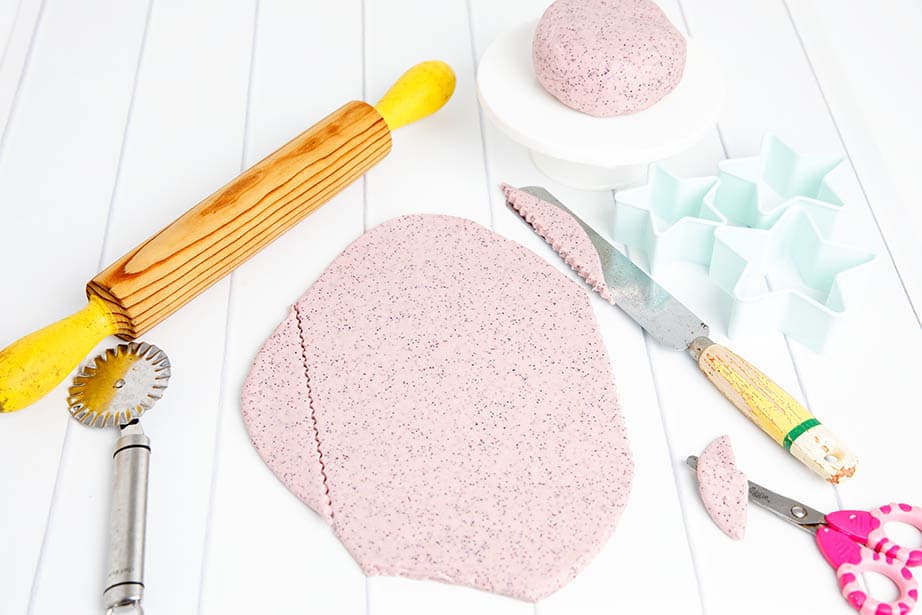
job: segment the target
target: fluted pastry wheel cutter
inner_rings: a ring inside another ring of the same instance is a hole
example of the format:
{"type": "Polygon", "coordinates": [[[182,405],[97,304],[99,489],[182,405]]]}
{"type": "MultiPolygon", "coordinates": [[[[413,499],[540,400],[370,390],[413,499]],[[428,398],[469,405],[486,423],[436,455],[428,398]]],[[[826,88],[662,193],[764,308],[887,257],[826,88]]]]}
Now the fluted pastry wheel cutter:
{"type": "Polygon", "coordinates": [[[68,405],[71,415],[82,424],[93,427],[116,427],[120,434],[114,449],[114,475],[110,517],[109,562],[103,595],[104,604],[108,613],[142,613],[141,603],[144,592],[144,563],[150,439],[143,433],[139,418],[161,398],[170,378],[170,364],[166,354],[151,344],[133,342],[108,349],[88,363],[77,373],[69,390],[68,405]]]}

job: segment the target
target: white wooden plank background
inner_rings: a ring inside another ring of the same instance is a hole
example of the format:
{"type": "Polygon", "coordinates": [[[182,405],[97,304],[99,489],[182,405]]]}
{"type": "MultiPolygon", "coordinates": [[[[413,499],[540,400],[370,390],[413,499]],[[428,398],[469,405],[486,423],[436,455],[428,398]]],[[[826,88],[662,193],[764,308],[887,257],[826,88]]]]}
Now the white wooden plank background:
{"type": "MultiPolygon", "coordinates": [[[[846,613],[831,572],[806,536],[755,510],[744,542],[729,542],[706,518],[683,459],[723,432],[732,435],[741,466],[755,479],[823,509],[872,506],[896,499],[922,503],[916,442],[922,427],[917,389],[922,297],[922,214],[916,204],[922,130],[919,120],[922,10],[911,0],[864,3],[854,0],[660,0],[673,22],[713,51],[728,79],[728,103],[715,130],[669,167],[680,174],[713,174],[721,157],[753,155],[767,129],[808,153],[848,157],[833,179],[846,204],[836,236],[878,252],[833,347],[821,357],[773,332],[731,341],[736,349],[768,372],[838,432],[862,457],[860,476],[836,490],[808,474],[712,391],[686,356],[656,347],[627,317],[592,298],[610,355],[636,458],[636,483],[620,526],[601,553],[573,583],[536,605],[437,583],[364,576],[330,531],[271,476],[249,443],[239,415],[238,392],[256,349],[327,263],[365,229],[401,213],[438,212],[469,217],[528,247],[572,275],[504,205],[497,183],[543,183],[605,233],[610,225],[612,194],[569,190],[540,176],[523,150],[481,118],[473,89],[477,59],[499,32],[541,13],[548,0],[243,1],[115,0],[0,0],[0,224],[4,282],[17,297],[0,305],[0,346],[81,306],[83,284],[103,265],[347,99],[376,99],[405,67],[431,56],[449,61],[458,73],[458,93],[439,115],[395,133],[393,153],[363,179],[146,337],[167,350],[175,367],[169,396],[144,425],[154,441],[148,547],[148,613],[539,613],[846,613]]],[[[70,426],[61,388],[29,410],[0,418],[0,614],[99,612],[112,435],[70,426]]],[[[719,341],[726,307],[700,268],[675,264],[662,275],[667,286],[710,322],[719,341]]]]}

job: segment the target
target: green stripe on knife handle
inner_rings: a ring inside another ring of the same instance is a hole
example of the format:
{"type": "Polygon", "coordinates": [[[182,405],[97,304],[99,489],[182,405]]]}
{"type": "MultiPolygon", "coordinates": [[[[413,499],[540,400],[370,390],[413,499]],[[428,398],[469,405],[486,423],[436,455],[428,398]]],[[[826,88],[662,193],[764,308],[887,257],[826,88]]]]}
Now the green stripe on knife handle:
{"type": "Polygon", "coordinates": [[[766,375],[730,350],[705,338],[698,338],[690,346],[691,355],[697,358],[699,367],[716,388],[747,417],[804,464],[831,483],[836,484],[842,479],[853,475],[858,461],[825,425],[821,424],[807,409],[766,375]]]}

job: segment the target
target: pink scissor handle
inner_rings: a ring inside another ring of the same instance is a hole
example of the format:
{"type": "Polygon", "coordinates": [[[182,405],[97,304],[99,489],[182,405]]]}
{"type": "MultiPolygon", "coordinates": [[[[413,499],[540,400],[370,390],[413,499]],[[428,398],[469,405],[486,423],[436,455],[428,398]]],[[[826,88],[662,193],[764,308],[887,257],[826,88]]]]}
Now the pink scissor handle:
{"type": "Polygon", "coordinates": [[[884,525],[889,522],[902,522],[922,531],[922,509],[903,503],[892,503],[870,511],[843,510],[826,515],[826,520],[829,525],[891,559],[901,560],[911,567],[922,565],[922,547],[908,548],[894,543],[886,534],[884,525]]]}
{"type": "Polygon", "coordinates": [[[918,585],[911,572],[901,561],[883,555],[863,546],[841,531],[825,526],[819,529],[816,536],[817,543],[821,552],[835,570],[843,596],[861,615],[905,615],[911,611],[918,599],[918,585]],[[857,580],[863,572],[877,572],[889,578],[898,588],[899,596],[894,602],[881,602],[866,593],[857,580]]]}

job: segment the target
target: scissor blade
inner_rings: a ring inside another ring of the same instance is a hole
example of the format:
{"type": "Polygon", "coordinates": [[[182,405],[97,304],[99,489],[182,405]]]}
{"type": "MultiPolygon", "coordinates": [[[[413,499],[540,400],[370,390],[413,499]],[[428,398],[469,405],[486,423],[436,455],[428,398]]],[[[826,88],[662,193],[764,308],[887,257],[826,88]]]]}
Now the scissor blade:
{"type": "MultiPolygon", "coordinates": [[[[815,533],[820,525],[825,522],[825,514],[797,501],[774,492],[752,481],[748,481],[749,500],[794,525],[810,533],[815,533]]],[[[697,469],[698,458],[690,455],[685,462],[693,469],[697,469]]]]}

